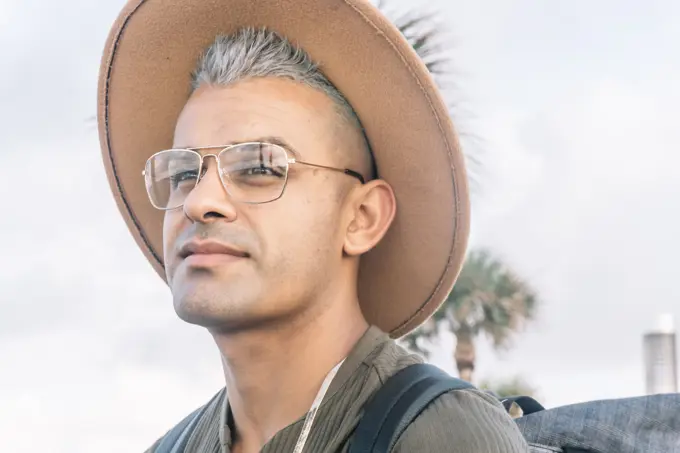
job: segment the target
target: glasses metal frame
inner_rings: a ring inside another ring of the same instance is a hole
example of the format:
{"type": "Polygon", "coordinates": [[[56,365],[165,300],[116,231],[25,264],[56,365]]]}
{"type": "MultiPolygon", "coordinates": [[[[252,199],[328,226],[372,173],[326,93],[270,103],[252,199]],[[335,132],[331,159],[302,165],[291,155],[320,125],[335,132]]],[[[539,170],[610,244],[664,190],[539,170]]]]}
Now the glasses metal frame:
{"type": "Polygon", "coordinates": [[[200,159],[198,170],[198,176],[194,186],[191,188],[192,192],[200,182],[203,177],[204,160],[209,157],[215,157],[217,168],[219,178],[225,191],[234,199],[234,195],[230,192],[228,182],[224,180],[229,177],[223,172],[220,163],[220,156],[224,153],[236,147],[247,145],[264,145],[276,147],[282,150],[286,156],[286,174],[280,194],[276,197],[270,200],[261,202],[252,202],[235,199],[236,202],[247,204],[263,204],[272,202],[281,198],[285,192],[287,186],[290,166],[296,164],[343,173],[359,180],[361,184],[365,184],[365,178],[359,172],[346,168],[340,168],[317,164],[299,160],[285,147],[276,143],[264,142],[245,142],[228,145],[220,145],[185,148],[173,148],[157,152],[148,158],[145,165],[145,169],[141,172],[145,180],[145,185],[147,189],[147,195],[154,208],[164,211],[172,210],[181,208],[184,204],[184,202],[178,206],[169,208],[160,207],[155,204],[151,195],[149,182],[146,178],[146,167],[151,160],[155,157],[162,154],[174,151],[189,151],[195,153],[200,159]],[[218,149],[222,149],[216,154],[200,154],[200,150],[218,149]]]}

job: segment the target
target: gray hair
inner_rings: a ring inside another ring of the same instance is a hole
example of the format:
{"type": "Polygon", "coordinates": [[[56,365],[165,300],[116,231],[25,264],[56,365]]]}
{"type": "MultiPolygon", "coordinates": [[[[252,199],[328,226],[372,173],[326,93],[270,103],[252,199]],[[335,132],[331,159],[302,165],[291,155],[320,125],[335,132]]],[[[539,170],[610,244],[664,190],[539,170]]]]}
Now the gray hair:
{"type": "Polygon", "coordinates": [[[248,27],[229,35],[219,35],[201,57],[192,75],[192,92],[204,84],[211,85],[230,85],[242,80],[259,77],[278,77],[296,81],[323,92],[333,101],[340,115],[349,121],[350,125],[356,127],[366,142],[366,148],[370,151],[364,130],[353,108],[342,94],[327,78],[306,52],[275,32],[264,28],[257,29],[248,27]]]}

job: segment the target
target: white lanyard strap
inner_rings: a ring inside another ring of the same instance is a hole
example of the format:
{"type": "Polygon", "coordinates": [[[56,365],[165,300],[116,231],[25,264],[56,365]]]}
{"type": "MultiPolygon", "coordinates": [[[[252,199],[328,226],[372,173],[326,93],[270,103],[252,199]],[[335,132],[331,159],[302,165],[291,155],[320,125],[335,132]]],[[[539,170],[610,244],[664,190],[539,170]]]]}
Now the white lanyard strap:
{"type": "Polygon", "coordinates": [[[344,361],[344,359],[334,367],[327,375],[322,384],[322,385],[317,394],[310,409],[305,418],[302,430],[298,439],[293,453],[301,453],[305,445],[314,420],[318,411],[318,409],[333,379],[344,361]]]}

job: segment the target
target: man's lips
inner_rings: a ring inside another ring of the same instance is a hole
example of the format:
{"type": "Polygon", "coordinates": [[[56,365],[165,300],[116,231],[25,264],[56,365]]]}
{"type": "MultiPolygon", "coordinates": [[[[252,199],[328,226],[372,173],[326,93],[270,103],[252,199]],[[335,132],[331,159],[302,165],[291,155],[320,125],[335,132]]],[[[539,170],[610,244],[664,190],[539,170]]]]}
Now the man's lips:
{"type": "Polygon", "coordinates": [[[213,241],[200,241],[192,240],[184,244],[179,251],[179,258],[184,259],[194,256],[193,260],[203,259],[207,259],[211,256],[215,258],[248,258],[249,254],[248,253],[228,244],[225,244],[213,241]]]}

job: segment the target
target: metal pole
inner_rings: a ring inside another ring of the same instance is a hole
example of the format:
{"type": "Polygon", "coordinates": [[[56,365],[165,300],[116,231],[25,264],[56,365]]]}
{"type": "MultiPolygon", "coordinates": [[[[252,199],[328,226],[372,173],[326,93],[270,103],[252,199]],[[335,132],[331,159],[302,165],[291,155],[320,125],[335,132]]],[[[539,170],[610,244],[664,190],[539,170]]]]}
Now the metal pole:
{"type": "Polygon", "coordinates": [[[664,315],[659,318],[657,327],[653,330],[644,335],[643,339],[646,380],[646,392],[648,395],[677,392],[677,366],[676,343],[676,333],[672,315],[664,315]]]}

